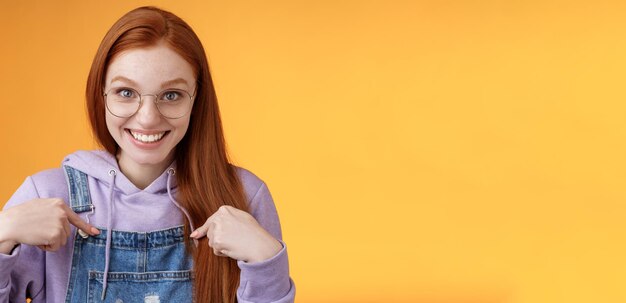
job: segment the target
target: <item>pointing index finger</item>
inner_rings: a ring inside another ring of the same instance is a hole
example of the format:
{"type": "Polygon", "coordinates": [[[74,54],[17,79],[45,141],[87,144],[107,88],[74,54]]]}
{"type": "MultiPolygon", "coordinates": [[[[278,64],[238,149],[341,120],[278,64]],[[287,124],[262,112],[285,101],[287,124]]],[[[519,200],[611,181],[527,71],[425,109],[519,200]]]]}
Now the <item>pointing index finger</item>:
{"type": "Polygon", "coordinates": [[[65,209],[68,219],[68,221],[79,229],[92,236],[94,236],[100,234],[100,231],[96,228],[94,227],[90,224],[86,222],[77,214],[66,205],[65,209]]]}
{"type": "Polygon", "coordinates": [[[190,234],[191,239],[192,238],[199,239],[205,236],[206,236],[207,233],[209,229],[209,227],[213,220],[213,215],[209,217],[203,225],[199,227],[194,231],[190,234]]]}

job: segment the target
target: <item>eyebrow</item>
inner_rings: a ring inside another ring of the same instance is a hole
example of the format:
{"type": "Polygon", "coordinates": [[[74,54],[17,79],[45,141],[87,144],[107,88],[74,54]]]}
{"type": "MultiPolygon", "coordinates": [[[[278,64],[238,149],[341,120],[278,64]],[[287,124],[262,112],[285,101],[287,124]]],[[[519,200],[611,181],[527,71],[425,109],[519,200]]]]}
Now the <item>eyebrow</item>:
{"type": "MultiPolygon", "coordinates": [[[[176,79],[169,80],[162,83],[161,85],[161,89],[169,87],[175,84],[184,84],[188,86],[189,88],[189,84],[185,79],[181,78],[174,78],[176,79]]],[[[122,81],[134,86],[139,86],[136,82],[128,78],[121,76],[116,76],[112,78],[111,82],[122,81]]]]}

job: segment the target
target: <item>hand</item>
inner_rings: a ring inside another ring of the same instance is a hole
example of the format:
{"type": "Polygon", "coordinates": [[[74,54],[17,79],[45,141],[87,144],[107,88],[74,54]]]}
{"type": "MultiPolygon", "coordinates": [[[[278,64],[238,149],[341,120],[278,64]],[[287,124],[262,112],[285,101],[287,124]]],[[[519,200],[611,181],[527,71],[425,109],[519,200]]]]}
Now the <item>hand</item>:
{"type": "Polygon", "coordinates": [[[190,236],[195,239],[199,239],[207,235],[209,241],[209,245],[217,256],[226,256],[241,261],[252,263],[266,260],[276,255],[282,248],[281,243],[271,235],[248,213],[230,206],[222,206],[212,216],[208,218],[205,224],[194,231],[190,236]]]}
{"type": "Polygon", "coordinates": [[[18,244],[24,244],[36,246],[46,251],[56,251],[62,246],[66,244],[68,238],[71,234],[70,224],[93,236],[99,234],[99,230],[82,220],[77,214],[72,211],[62,199],[56,198],[51,198],[47,199],[34,199],[25,203],[7,209],[0,213],[0,247],[2,247],[0,253],[9,253],[14,246],[18,244]]]}

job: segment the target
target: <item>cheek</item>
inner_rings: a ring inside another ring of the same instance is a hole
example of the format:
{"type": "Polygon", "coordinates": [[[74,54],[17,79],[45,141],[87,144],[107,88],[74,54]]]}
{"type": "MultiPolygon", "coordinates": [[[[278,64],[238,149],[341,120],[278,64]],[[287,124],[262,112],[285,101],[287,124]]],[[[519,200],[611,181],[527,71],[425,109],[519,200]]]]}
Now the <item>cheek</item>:
{"type": "Polygon", "coordinates": [[[178,129],[183,132],[185,132],[188,130],[190,123],[191,116],[186,116],[186,117],[176,120],[174,126],[178,129]]]}
{"type": "Polygon", "coordinates": [[[119,130],[119,126],[122,123],[119,118],[113,116],[108,113],[107,112],[105,119],[106,125],[108,130],[111,135],[112,136],[116,139],[120,137],[119,130]]]}
{"type": "Polygon", "coordinates": [[[177,121],[178,123],[174,126],[177,128],[179,135],[179,137],[176,143],[179,143],[189,130],[190,119],[189,118],[185,118],[187,119],[181,121],[177,121]]]}

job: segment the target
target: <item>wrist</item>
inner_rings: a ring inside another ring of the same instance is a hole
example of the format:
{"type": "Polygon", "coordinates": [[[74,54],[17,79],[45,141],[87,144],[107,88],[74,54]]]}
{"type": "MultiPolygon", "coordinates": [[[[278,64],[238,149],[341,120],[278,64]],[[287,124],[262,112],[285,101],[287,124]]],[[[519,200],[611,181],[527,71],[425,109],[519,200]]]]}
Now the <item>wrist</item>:
{"type": "Polygon", "coordinates": [[[272,237],[270,241],[268,241],[264,248],[257,251],[257,254],[247,261],[247,263],[253,263],[262,262],[272,258],[278,254],[282,250],[282,245],[279,241],[272,237]]]}

